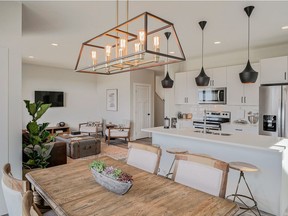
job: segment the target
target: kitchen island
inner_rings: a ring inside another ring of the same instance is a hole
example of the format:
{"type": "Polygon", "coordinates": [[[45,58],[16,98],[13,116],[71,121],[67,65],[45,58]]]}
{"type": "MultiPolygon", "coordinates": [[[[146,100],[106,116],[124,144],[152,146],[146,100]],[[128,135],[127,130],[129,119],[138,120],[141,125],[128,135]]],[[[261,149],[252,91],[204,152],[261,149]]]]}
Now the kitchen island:
{"type": "MultiPolygon", "coordinates": [[[[266,212],[279,216],[284,216],[285,209],[288,209],[288,157],[287,153],[288,139],[267,136],[248,134],[229,134],[225,133],[205,134],[198,130],[193,128],[173,129],[175,128],[165,129],[161,127],[142,129],[143,131],[152,133],[152,143],[160,145],[162,151],[159,175],[166,175],[173,161],[174,155],[167,153],[165,149],[175,147],[185,149],[192,153],[205,154],[215,158],[226,162],[239,161],[250,163],[258,167],[260,171],[252,173],[245,173],[246,179],[257,202],[260,209],[266,212]]],[[[226,195],[234,193],[239,176],[239,172],[230,169],[228,179],[226,195]]],[[[248,192],[244,185],[239,186],[240,193],[248,195],[248,192]]]]}

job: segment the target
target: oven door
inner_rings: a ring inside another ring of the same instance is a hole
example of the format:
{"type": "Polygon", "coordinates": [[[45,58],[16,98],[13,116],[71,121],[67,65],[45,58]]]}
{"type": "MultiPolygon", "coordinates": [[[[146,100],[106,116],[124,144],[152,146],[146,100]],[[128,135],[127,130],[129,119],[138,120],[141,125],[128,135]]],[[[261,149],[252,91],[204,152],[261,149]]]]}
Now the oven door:
{"type": "Polygon", "coordinates": [[[199,89],[198,92],[198,103],[201,104],[226,104],[226,88],[213,88],[211,89],[199,89]]]}
{"type": "MultiPolygon", "coordinates": [[[[220,123],[212,122],[206,122],[206,129],[209,130],[221,130],[221,125],[220,123]]],[[[193,121],[193,127],[199,129],[204,129],[204,122],[202,121],[193,121]]]]}

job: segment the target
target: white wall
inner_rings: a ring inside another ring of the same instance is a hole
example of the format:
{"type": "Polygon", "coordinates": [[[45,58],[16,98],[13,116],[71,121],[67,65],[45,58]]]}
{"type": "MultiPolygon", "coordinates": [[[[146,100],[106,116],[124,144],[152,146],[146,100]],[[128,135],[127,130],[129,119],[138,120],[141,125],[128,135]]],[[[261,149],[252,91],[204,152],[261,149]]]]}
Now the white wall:
{"type": "MultiPolygon", "coordinates": [[[[13,175],[17,178],[22,178],[22,154],[21,131],[22,114],[21,109],[21,46],[20,42],[21,38],[22,10],[22,5],[18,2],[0,2],[0,27],[1,31],[0,38],[0,58],[1,56],[0,65],[0,73],[1,77],[0,82],[0,124],[0,168],[2,169],[3,165],[8,162],[11,163],[13,175]]],[[[7,213],[1,186],[0,189],[0,216],[7,213]]],[[[2,172],[0,172],[0,180],[2,177],[2,172]]]]}
{"type": "Polygon", "coordinates": [[[97,113],[99,116],[105,119],[107,123],[111,122],[114,123],[119,124],[123,123],[124,120],[130,120],[130,73],[119,73],[121,74],[109,75],[97,75],[97,97],[96,102],[98,105],[100,113],[97,113]],[[106,90],[108,89],[117,89],[118,91],[118,110],[116,111],[107,111],[106,108],[106,90]]]}
{"type": "MultiPolygon", "coordinates": [[[[99,106],[98,99],[99,95],[97,92],[97,76],[83,73],[78,73],[71,70],[49,67],[26,64],[23,64],[23,75],[22,82],[23,86],[22,91],[22,98],[26,100],[30,100],[34,102],[34,90],[53,91],[64,91],[64,107],[51,107],[42,117],[39,122],[50,122],[49,126],[53,126],[62,121],[68,124],[72,130],[78,130],[78,124],[82,122],[93,121],[99,119],[99,106]]],[[[31,118],[28,113],[22,100],[23,116],[23,120],[22,127],[25,128],[27,123],[31,118]]]]}

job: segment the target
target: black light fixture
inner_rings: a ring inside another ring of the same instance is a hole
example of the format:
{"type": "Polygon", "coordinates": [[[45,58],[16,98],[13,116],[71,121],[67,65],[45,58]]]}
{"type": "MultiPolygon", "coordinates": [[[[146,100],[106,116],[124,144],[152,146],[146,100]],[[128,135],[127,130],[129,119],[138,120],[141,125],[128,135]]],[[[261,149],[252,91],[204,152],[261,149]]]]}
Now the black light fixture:
{"type": "Polygon", "coordinates": [[[204,39],[204,29],[207,22],[208,21],[200,21],[199,24],[202,30],[202,66],[200,74],[195,78],[195,79],[197,86],[208,86],[210,79],[211,78],[207,76],[204,70],[203,65],[203,55],[204,39]]]}
{"type": "Polygon", "coordinates": [[[255,83],[257,79],[258,75],[258,71],[257,73],[252,67],[249,60],[250,56],[250,21],[250,16],[254,8],[254,6],[247,6],[249,7],[245,7],[244,10],[246,13],[248,17],[248,60],[247,64],[245,68],[239,75],[240,79],[242,83],[255,83]]]}
{"type": "MultiPolygon", "coordinates": [[[[168,70],[168,63],[167,65],[167,72],[165,78],[161,81],[163,89],[164,88],[172,88],[174,83],[174,81],[170,78],[168,70]]],[[[171,34],[171,32],[166,32],[163,34],[165,34],[167,41],[167,56],[168,54],[168,50],[169,52],[168,45],[168,41],[171,34]]],[[[167,58],[168,60],[168,57],[167,58]]]]}

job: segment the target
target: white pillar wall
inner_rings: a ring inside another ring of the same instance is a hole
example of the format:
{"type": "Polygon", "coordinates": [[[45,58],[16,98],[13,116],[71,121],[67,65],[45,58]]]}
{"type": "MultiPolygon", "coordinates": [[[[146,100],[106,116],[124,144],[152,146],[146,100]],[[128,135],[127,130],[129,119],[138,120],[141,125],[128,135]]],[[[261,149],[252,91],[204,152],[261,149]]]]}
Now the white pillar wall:
{"type": "MultiPolygon", "coordinates": [[[[0,82],[0,140],[0,165],[1,171],[4,164],[8,162],[11,163],[13,175],[17,178],[22,178],[22,143],[21,139],[22,111],[22,98],[21,94],[22,88],[22,68],[20,44],[21,40],[22,10],[22,4],[19,2],[0,2],[0,27],[1,31],[0,38],[0,73],[1,77],[0,82]]],[[[7,213],[1,186],[0,189],[0,216],[7,213]]],[[[2,177],[2,172],[0,172],[0,180],[2,177]]]]}

